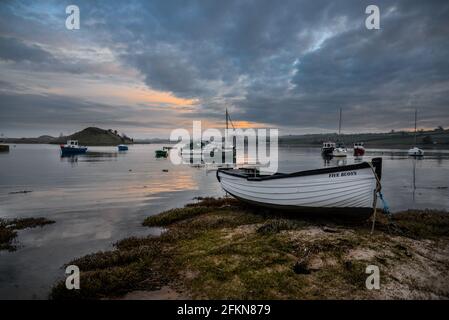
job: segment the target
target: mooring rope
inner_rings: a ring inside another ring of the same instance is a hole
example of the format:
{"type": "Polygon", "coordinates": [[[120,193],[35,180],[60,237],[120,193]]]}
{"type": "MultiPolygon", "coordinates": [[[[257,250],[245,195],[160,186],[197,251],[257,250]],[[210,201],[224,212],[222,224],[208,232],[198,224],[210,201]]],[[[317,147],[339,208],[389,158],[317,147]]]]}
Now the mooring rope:
{"type": "Polygon", "coordinates": [[[367,162],[370,166],[376,179],[376,188],[374,192],[373,207],[373,219],[371,231],[371,234],[375,233],[374,232],[376,218],[377,208],[377,197],[379,197],[382,202],[383,206],[383,212],[387,215],[389,222],[387,226],[390,230],[390,226],[394,228],[396,232],[401,232],[400,228],[392,221],[392,216],[387,202],[384,197],[384,196],[381,191],[382,187],[380,180],[372,164],[372,162],[367,162]]]}

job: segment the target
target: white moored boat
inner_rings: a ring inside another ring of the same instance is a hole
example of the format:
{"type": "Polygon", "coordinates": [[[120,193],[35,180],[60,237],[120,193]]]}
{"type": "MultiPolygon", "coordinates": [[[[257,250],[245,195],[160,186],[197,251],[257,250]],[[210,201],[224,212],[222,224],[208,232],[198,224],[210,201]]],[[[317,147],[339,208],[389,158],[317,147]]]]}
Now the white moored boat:
{"type": "Polygon", "coordinates": [[[381,178],[382,158],[374,158],[371,163],[365,162],[350,165],[303,171],[287,174],[278,173],[271,175],[260,175],[256,170],[234,169],[218,169],[217,178],[224,190],[235,198],[255,204],[272,207],[315,209],[333,209],[337,208],[348,209],[372,209],[376,187],[376,177],[381,178]]]}
{"type": "MultiPolygon", "coordinates": [[[[332,152],[332,156],[335,157],[347,157],[347,149],[343,142],[337,142],[332,152]]],[[[340,108],[339,128],[338,136],[340,136],[341,132],[342,113],[342,109],[340,108]]]]}
{"type": "Polygon", "coordinates": [[[342,143],[337,143],[336,146],[333,151],[332,154],[333,157],[347,157],[347,150],[346,146],[342,143]]]}
{"type": "Polygon", "coordinates": [[[415,108],[415,125],[414,136],[414,140],[415,146],[409,149],[408,151],[408,155],[414,157],[423,157],[424,155],[424,151],[415,145],[417,145],[417,111],[415,108]]]}

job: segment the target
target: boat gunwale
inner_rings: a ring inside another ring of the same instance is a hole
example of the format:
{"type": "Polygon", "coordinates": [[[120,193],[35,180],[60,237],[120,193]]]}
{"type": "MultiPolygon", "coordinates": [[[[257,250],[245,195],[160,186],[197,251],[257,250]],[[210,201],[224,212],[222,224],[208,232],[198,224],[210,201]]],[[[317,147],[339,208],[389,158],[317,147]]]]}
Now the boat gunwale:
{"type": "MultiPolygon", "coordinates": [[[[362,163],[333,167],[316,169],[301,171],[290,173],[276,173],[272,175],[263,176],[259,176],[253,177],[250,173],[246,174],[233,172],[232,171],[236,169],[230,168],[219,168],[217,171],[217,177],[220,181],[218,174],[221,173],[237,177],[243,178],[249,181],[263,181],[268,180],[288,178],[315,175],[347,171],[369,168],[371,167],[371,164],[367,162],[362,162],[362,163]]],[[[375,162],[372,166],[376,167],[375,162]]],[[[379,159],[380,158],[375,158],[371,160],[379,159]]]]}

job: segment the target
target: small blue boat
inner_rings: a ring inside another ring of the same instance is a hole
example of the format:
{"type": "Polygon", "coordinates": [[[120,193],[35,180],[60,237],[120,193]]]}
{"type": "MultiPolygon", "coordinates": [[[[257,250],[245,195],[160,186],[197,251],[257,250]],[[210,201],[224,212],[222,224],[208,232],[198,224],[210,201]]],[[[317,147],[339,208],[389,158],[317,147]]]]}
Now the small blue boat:
{"type": "Polygon", "coordinates": [[[60,145],[61,153],[63,155],[71,155],[82,154],[86,153],[87,149],[87,147],[81,146],[78,145],[78,141],[76,140],[70,140],[64,145],[60,145]]]}
{"type": "Polygon", "coordinates": [[[126,151],[128,150],[128,146],[123,144],[121,144],[116,147],[118,147],[118,151],[126,151]]]}

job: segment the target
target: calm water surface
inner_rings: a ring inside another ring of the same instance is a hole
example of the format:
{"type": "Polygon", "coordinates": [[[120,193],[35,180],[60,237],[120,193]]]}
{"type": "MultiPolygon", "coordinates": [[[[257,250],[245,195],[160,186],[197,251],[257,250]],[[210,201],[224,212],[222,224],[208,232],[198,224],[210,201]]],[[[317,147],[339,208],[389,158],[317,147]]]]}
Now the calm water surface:
{"type": "MultiPolygon", "coordinates": [[[[160,235],[161,229],[141,227],[144,217],[175,207],[179,207],[199,196],[220,196],[224,195],[215,177],[215,172],[209,172],[202,168],[193,168],[189,166],[175,166],[167,159],[156,159],[153,152],[162,145],[132,145],[126,153],[118,153],[114,147],[90,147],[88,154],[72,158],[60,158],[58,146],[48,145],[17,145],[8,153],[0,153],[0,217],[6,218],[23,217],[44,217],[57,221],[53,225],[20,231],[18,238],[19,249],[14,252],[0,251],[0,299],[29,298],[44,299],[57,279],[64,276],[62,265],[76,257],[97,251],[111,249],[114,242],[128,236],[160,235]],[[10,194],[22,190],[33,191],[25,194],[10,194]]],[[[369,150],[364,160],[381,155],[385,161],[382,180],[384,194],[392,210],[396,211],[412,208],[426,208],[449,209],[449,151],[429,151],[421,161],[407,158],[404,150],[369,150]]],[[[279,171],[287,172],[353,163],[357,160],[350,157],[344,162],[332,161],[326,162],[321,158],[319,148],[280,148],[279,171]]]]}

